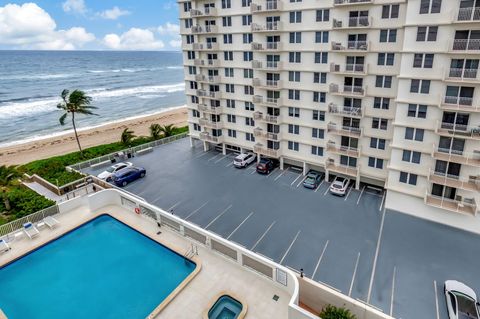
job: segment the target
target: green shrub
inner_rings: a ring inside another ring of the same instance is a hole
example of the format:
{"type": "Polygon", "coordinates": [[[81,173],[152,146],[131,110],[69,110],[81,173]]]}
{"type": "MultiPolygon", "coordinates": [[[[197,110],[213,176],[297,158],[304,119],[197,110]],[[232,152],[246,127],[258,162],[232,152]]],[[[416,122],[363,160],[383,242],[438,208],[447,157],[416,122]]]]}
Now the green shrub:
{"type": "MultiPolygon", "coordinates": [[[[51,206],[56,203],[40,195],[26,187],[22,185],[10,187],[7,193],[8,200],[10,201],[11,209],[0,219],[0,223],[9,221],[20,218],[38,211],[51,206]]],[[[3,200],[0,203],[0,211],[5,211],[3,200]]]]}
{"type": "Polygon", "coordinates": [[[352,315],[348,309],[340,308],[330,305],[329,305],[322,309],[322,311],[319,316],[322,319],[356,319],[356,318],[353,314],[352,315]]]}

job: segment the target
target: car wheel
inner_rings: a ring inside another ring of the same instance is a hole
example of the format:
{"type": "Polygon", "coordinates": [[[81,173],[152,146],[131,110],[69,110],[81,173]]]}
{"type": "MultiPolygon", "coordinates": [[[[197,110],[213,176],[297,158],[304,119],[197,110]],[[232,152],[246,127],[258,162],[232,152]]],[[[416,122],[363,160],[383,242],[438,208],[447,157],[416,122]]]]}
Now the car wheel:
{"type": "Polygon", "coordinates": [[[122,186],[126,186],[127,184],[127,182],[125,180],[123,183],[122,181],[122,186]]]}
{"type": "Polygon", "coordinates": [[[110,178],[109,176],[106,180],[106,182],[110,183],[112,180],[111,176],[110,178]]]}
{"type": "Polygon", "coordinates": [[[142,172],[140,176],[141,178],[145,177],[145,173],[142,172]]]}

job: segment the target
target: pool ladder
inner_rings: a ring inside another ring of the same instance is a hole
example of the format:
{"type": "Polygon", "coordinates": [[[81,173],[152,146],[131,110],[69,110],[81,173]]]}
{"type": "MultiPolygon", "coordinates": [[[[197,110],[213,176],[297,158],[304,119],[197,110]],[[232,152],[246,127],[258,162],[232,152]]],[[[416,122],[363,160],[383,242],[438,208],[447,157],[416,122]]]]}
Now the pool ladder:
{"type": "Polygon", "coordinates": [[[196,255],[198,255],[198,249],[197,245],[191,244],[191,247],[189,249],[184,255],[185,258],[191,258],[196,255]]]}

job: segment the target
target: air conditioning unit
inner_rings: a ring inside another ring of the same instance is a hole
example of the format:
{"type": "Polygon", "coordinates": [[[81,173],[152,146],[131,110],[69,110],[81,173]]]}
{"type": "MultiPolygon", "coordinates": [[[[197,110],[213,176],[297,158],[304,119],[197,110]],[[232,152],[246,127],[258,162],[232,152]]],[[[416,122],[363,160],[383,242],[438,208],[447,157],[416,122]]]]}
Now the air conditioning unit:
{"type": "Polygon", "coordinates": [[[333,22],[334,28],[342,28],[342,22],[343,21],[339,20],[334,19],[333,22]]]}

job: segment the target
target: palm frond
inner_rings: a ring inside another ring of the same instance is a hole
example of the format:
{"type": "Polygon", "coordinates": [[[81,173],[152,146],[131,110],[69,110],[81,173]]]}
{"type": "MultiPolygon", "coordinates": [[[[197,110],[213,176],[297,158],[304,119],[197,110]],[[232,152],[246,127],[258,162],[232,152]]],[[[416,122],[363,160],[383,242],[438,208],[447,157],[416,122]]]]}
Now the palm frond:
{"type": "Polygon", "coordinates": [[[65,120],[68,114],[69,113],[64,113],[59,119],[59,121],[61,125],[65,125],[65,120]]]}

